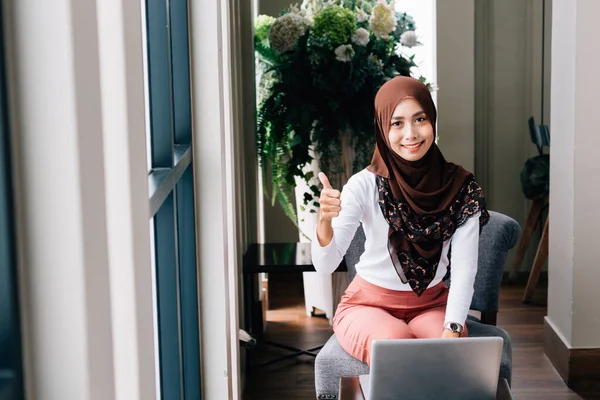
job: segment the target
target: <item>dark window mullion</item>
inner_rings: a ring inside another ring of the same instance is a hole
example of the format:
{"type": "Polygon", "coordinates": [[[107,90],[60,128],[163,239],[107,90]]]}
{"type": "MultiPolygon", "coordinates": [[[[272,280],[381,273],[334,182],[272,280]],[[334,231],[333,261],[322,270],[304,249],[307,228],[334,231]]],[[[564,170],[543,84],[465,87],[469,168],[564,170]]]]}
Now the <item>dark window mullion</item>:
{"type": "MultiPolygon", "coordinates": [[[[192,167],[188,167],[176,187],[176,194],[178,237],[180,292],[182,346],[185,350],[182,355],[184,396],[186,400],[200,400],[200,388],[199,381],[200,371],[198,319],[198,302],[196,260],[193,180],[192,167]]],[[[174,141],[178,145],[191,145],[191,115],[189,53],[187,0],[167,0],[169,4],[172,84],[174,141]]]]}
{"type": "Polygon", "coordinates": [[[172,96],[170,72],[170,52],[169,45],[170,39],[168,21],[167,5],[164,0],[146,0],[147,34],[148,52],[149,108],[151,131],[151,150],[152,168],[169,168],[173,166],[173,146],[174,142],[172,124],[172,96]]]}
{"type": "Polygon", "coordinates": [[[191,118],[189,52],[187,0],[169,0],[170,13],[171,57],[172,80],[173,96],[173,115],[175,142],[177,144],[191,144],[191,118]]]}
{"type": "MultiPolygon", "coordinates": [[[[176,190],[171,190],[154,216],[159,341],[161,388],[161,399],[183,399],[184,394],[183,390],[181,324],[178,264],[177,219],[176,190]]],[[[151,130],[151,147],[152,169],[168,169],[165,179],[172,175],[174,164],[173,96],[171,62],[171,50],[169,5],[168,0],[146,0],[149,90],[149,107],[151,130]]]]}
{"type": "Polygon", "coordinates": [[[191,118],[189,50],[187,11],[187,0],[146,0],[150,112],[152,170],[149,176],[151,212],[154,218],[155,236],[160,365],[162,399],[200,399],[200,373],[198,299],[196,269],[193,176],[191,165],[191,118]]]}
{"type": "Polygon", "coordinates": [[[19,400],[24,399],[24,391],[22,361],[20,317],[19,311],[17,270],[13,213],[11,167],[7,93],[5,71],[4,36],[2,26],[2,12],[0,8],[0,397],[19,400]]]}
{"type": "Polygon", "coordinates": [[[194,199],[193,171],[190,165],[177,185],[177,207],[179,258],[179,269],[180,289],[182,345],[185,350],[183,354],[183,385],[186,400],[200,400],[200,387],[199,383],[200,371],[200,363],[198,303],[196,259],[194,199]]]}
{"type": "Polygon", "coordinates": [[[175,216],[176,212],[175,194],[173,191],[166,199],[154,217],[157,299],[158,307],[159,345],[160,360],[161,394],[161,399],[183,399],[182,380],[182,360],[180,322],[179,285],[177,241],[175,216]]]}

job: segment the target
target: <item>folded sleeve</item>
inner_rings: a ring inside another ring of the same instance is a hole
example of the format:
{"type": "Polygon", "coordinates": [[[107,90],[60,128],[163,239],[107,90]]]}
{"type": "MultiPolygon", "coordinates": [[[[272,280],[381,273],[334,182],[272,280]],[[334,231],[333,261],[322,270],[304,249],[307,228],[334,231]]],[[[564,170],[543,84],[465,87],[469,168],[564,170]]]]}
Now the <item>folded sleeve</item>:
{"type": "Polygon", "coordinates": [[[452,238],[450,259],[451,263],[451,283],[447,305],[445,318],[445,322],[452,322],[459,323],[464,326],[472,300],[474,289],[474,282],[477,271],[479,240],[479,221],[480,213],[477,213],[469,218],[466,223],[456,230],[452,238]]]}
{"type": "Polygon", "coordinates": [[[332,220],[333,234],[331,242],[326,246],[321,246],[317,237],[316,226],[313,235],[311,249],[312,261],[315,268],[318,273],[327,274],[333,273],[337,268],[341,262],[353,238],[363,216],[363,212],[364,194],[359,181],[354,175],[344,187],[341,193],[341,210],[339,216],[332,220]]]}

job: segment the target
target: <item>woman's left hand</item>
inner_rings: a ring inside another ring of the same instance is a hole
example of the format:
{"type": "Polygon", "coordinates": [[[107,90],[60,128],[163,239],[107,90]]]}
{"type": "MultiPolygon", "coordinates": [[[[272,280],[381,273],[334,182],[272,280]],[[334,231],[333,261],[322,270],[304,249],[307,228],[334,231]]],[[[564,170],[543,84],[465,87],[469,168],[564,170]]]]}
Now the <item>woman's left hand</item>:
{"type": "Polygon", "coordinates": [[[444,329],[441,337],[444,338],[459,338],[461,334],[453,332],[447,329],[444,329]]]}

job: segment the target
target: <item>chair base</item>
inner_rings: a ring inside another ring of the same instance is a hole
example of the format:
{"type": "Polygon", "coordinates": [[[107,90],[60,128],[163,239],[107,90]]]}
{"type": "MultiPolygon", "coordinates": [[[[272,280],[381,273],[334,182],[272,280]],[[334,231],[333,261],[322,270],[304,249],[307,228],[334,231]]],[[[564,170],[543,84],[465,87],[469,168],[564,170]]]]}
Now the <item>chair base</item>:
{"type": "Polygon", "coordinates": [[[310,356],[316,358],[318,355],[317,351],[321,350],[325,345],[320,345],[315,347],[304,350],[291,346],[270,341],[264,341],[263,343],[270,346],[290,351],[293,353],[283,356],[274,358],[270,360],[262,362],[257,364],[251,365],[252,368],[258,367],[262,367],[270,365],[287,360],[304,355],[310,356]]]}

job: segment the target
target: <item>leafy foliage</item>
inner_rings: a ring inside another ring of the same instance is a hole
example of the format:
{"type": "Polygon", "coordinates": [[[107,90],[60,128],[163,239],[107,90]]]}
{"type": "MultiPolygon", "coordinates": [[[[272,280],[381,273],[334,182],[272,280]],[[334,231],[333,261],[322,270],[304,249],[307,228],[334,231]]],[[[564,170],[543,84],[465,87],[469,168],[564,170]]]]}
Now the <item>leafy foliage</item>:
{"type": "Polygon", "coordinates": [[[314,18],[314,22],[313,33],[314,37],[318,37],[326,39],[332,46],[337,46],[346,43],[348,39],[357,28],[356,23],[356,18],[353,12],[340,6],[331,6],[316,14],[314,18]]]}

